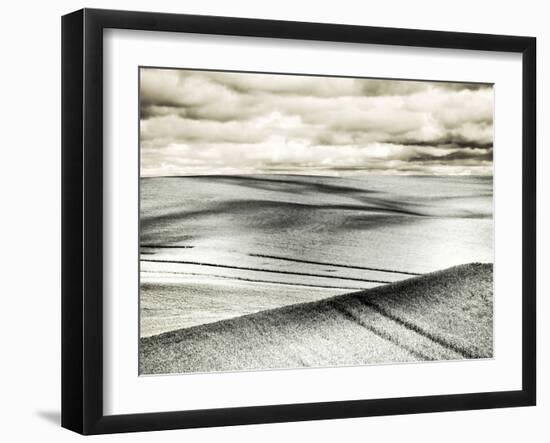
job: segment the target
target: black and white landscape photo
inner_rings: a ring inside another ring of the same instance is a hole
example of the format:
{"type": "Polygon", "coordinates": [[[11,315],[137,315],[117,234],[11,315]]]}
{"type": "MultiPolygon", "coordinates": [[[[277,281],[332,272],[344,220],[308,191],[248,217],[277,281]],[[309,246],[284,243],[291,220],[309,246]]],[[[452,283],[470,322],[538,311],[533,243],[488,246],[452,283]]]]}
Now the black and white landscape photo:
{"type": "Polygon", "coordinates": [[[489,84],[150,68],[140,68],[140,216],[139,371],[140,375],[266,370],[493,358],[493,86],[489,84]]]}

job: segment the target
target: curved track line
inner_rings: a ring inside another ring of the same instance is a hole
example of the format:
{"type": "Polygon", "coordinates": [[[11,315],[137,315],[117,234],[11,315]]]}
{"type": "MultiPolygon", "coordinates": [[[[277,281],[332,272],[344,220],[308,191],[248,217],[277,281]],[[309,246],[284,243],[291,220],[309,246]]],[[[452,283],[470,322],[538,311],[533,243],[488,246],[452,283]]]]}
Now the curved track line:
{"type": "Polygon", "coordinates": [[[287,257],[275,256],[251,253],[247,255],[254,257],[274,259],[293,262],[336,267],[365,270],[399,274],[408,275],[413,275],[415,276],[423,274],[401,271],[384,269],[380,268],[364,267],[360,266],[339,264],[335,264],[305,260],[301,259],[295,259],[287,257]]]}
{"type": "Polygon", "coordinates": [[[188,246],[184,245],[180,246],[176,245],[169,245],[149,244],[140,244],[139,247],[142,248],[166,249],[190,249],[195,247],[193,246],[188,246]]]}
{"type": "MultiPolygon", "coordinates": [[[[397,339],[381,329],[366,323],[357,315],[348,308],[340,303],[332,303],[334,309],[350,321],[358,324],[384,340],[388,341],[398,347],[406,351],[415,357],[421,360],[425,360],[428,361],[436,359],[400,342],[397,339]]],[[[396,322],[392,319],[383,315],[386,319],[396,322]]]]}
{"type": "Polygon", "coordinates": [[[181,275],[186,275],[206,277],[210,277],[233,280],[252,282],[259,283],[266,283],[278,285],[296,286],[329,289],[337,289],[348,290],[361,291],[368,288],[347,287],[341,286],[316,285],[312,284],[293,283],[263,280],[250,279],[242,277],[235,277],[212,274],[189,273],[185,272],[165,271],[146,271],[142,270],[141,272],[148,273],[170,274],[181,275]]]}
{"type": "Polygon", "coordinates": [[[479,358],[479,356],[472,352],[459,346],[456,344],[437,336],[421,327],[392,313],[388,310],[373,302],[368,300],[360,300],[364,305],[372,309],[382,315],[404,327],[432,341],[469,359],[479,358]]]}
{"type": "Polygon", "coordinates": [[[186,264],[204,266],[223,268],[263,272],[291,275],[297,275],[332,279],[364,282],[373,283],[392,283],[389,281],[367,279],[363,279],[351,277],[341,277],[329,276],[321,274],[306,273],[289,271],[272,270],[266,269],[246,267],[242,267],[216,264],[212,264],[190,261],[167,260],[155,259],[141,259],[140,261],[148,262],[163,263],[186,264]]]}

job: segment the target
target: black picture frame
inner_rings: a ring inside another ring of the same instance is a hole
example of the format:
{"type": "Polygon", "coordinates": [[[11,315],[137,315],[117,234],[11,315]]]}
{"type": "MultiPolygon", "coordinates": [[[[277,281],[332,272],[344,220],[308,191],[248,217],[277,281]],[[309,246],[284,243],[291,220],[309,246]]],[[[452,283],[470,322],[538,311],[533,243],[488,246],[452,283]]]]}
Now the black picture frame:
{"type": "Polygon", "coordinates": [[[62,426],[83,434],[94,434],[250,424],[495,408],[536,405],[536,38],[527,37],[477,34],[238,18],[84,9],[63,16],[62,21],[62,426]],[[522,55],[522,159],[522,206],[522,390],[476,393],[298,404],[289,404],[122,415],[103,415],[103,287],[103,181],[103,88],[103,30],[108,28],[307,40],[437,48],[447,48],[518,53],[522,55]]]}

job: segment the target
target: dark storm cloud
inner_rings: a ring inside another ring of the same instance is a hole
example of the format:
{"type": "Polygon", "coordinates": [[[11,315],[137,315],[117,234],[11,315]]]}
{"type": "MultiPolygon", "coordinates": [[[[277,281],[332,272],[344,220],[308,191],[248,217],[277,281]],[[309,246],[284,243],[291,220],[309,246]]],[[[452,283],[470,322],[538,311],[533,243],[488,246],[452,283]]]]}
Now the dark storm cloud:
{"type": "Polygon", "coordinates": [[[252,74],[154,69],[142,69],[140,88],[140,127],[143,175],[218,173],[291,172],[330,174],[348,174],[358,172],[395,173],[491,173],[493,133],[493,90],[491,85],[477,84],[252,74]]]}
{"type": "Polygon", "coordinates": [[[409,161],[416,162],[437,162],[441,163],[450,162],[465,162],[462,164],[468,164],[473,161],[478,162],[492,162],[493,158],[493,153],[492,149],[473,149],[469,148],[447,153],[449,154],[441,155],[417,154],[409,158],[409,161]]]}
{"type": "Polygon", "coordinates": [[[445,149],[460,149],[464,148],[483,149],[487,149],[492,148],[493,144],[492,142],[487,142],[475,140],[470,140],[460,137],[449,137],[445,138],[435,139],[429,141],[407,140],[400,140],[400,144],[407,146],[420,146],[425,147],[427,146],[445,149]]]}

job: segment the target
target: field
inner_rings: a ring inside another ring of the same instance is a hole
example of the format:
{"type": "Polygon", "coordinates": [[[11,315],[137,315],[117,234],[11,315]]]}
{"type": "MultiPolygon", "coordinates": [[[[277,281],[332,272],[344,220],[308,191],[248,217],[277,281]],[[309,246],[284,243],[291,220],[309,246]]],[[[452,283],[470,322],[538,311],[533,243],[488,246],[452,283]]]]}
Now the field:
{"type": "Polygon", "coordinates": [[[471,177],[371,176],[347,178],[277,175],[213,176],[141,178],[140,251],[140,325],[142,373],[205,371],[483,357],[492,355],[492,266],[493,258],[492,177],[471,177]],[[470,267],[454,268],[445,274],[429,274],[468,263],[470,267]],[[453,339],[448,337],[450,324],[459,326],[453,339]],[[358,301],[357,297],[378,300],[376,305],[358,301]],[[424,274],[432,275],[428,280],[417,279],[424,274]],[[417,292],[420,281],[425,292],[417,292]]]}
{"type": "Polygon", "coordinates": [[[302,176],[263,175],[256,176],[163,177],[141,179],[141,214],[140,237],[141,253],[140,330],[143,337],[293,304],[307,302],[377,286],[465,263],[493,261],[492,234],[492,177],[419,177],[373,176],[346,178],[302,176]]]}
{"type": "Polygon", "coordinates": [[[274,368],[315,367],[413,361],[446,360],[492,357],[492,264],[469,264],[372,289],[303,304],[298,304],[162,334],[154,337],[142,339],[140,350],[140,374],[150,374],[244,370],[274,368]]]}

